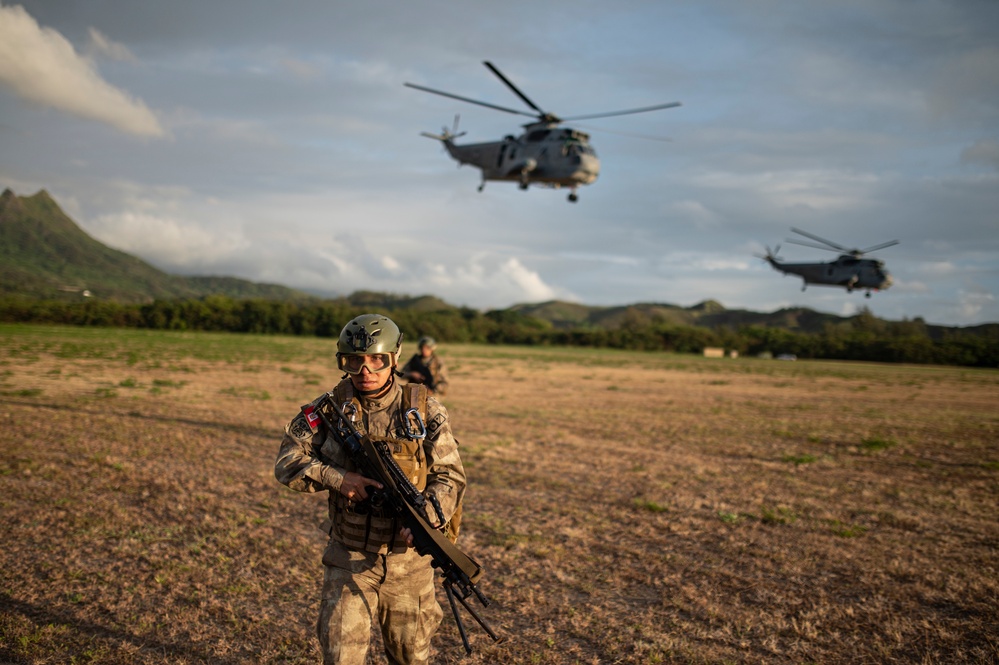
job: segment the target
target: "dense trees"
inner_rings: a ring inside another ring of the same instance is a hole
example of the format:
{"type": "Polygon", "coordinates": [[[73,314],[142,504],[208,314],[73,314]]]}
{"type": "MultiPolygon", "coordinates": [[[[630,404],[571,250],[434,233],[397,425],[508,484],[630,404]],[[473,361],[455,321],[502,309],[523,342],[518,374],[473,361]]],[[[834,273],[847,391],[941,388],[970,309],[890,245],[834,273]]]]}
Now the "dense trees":
{"type": "MultiPolygon", "coordinates": [[[[698,354],[706,347],[722,347],[747,355],[788,353],[803,358],[944,364],[999,368],[999,338],[994,331],[974,332],[952,329],[935,339],[922,320],[883,322],[867,310],[838,324],[827,324],[819,334],[755,325],[715,328],[679,325],[639,316],[627,316],[613,329],[592,327],[556,328],[550,322],[510,310],[479,311],[468,308],[450,308],[433,311],[405,308],[375,308],[390,314],[411,341],[426,334],[445,342],[599,347],[698,354]]],[[[345,301],[294,302],[258,299],[238,300],[222,296],[210,296],[195,300],[160,300],[140,305],[95,300],[75,303],[14,298],[0,299],[0,321],[198,331],[219,331],[335,337],[350,317],[372,310],[371,305],[357,306],[345,301]]]]}

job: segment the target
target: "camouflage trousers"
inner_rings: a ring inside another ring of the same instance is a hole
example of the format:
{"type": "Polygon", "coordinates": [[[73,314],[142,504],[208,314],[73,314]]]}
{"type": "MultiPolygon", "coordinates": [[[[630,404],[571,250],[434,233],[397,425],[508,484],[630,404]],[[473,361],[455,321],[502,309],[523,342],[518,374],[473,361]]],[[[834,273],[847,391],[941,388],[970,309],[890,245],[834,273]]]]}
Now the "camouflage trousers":
{"type": "Polygon", "coordinates": [[[434,573],[429,557],[419,556],[412,548],[401,554],[381,555],[348,550],[338,543],[331,542],[323,558],[325,572],[317,631],[325,665],[364,665],[369,649],[372,626],[376,622],[380,628],[388,663],[403,665],[424,665],[429,663],[431,638],[441,623],[444,614],[435,596],[434,573]]]}

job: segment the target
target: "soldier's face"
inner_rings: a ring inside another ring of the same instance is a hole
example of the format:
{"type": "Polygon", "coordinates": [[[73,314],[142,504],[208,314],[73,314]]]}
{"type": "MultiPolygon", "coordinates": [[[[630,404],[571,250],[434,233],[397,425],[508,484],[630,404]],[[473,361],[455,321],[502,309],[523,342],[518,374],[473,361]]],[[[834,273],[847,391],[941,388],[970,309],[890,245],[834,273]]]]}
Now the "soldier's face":
{"type": "Polygon", "coordinates": [[[392,371],[383,371],[372,373],[367,366],[361,368],[360,373],[350,375],[350,379],[357,391],[366,393],[379,390],[387,384],[392,375],[392,371]]]}

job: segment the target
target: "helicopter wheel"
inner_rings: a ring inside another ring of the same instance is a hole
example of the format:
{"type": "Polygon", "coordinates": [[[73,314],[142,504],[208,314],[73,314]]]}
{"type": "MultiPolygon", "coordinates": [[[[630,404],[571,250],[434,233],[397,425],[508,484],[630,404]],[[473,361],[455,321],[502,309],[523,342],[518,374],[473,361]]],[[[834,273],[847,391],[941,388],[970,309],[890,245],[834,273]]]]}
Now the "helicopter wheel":
{"type": "Polygon", "coordinates": [[[574,192],[573,192],[568,195],[567,200],[574,203],[578,201],[578,195],[574,192]]]}
{"type": "Polygon", "coordinates": [[[870,298],[871,297],[871,293],[869,290],[865,295],[866,298],[870,298]]]}

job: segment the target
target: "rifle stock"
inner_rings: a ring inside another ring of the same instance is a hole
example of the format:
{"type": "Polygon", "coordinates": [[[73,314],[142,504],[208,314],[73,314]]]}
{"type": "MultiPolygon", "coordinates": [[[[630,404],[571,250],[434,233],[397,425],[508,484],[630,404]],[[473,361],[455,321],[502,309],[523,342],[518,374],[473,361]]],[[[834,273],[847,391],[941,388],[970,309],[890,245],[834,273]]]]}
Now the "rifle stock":
{"type": "Polygon", "coordinates": [[[331,392],[326,394],[312,408],[332,435],[344,449],[360,473],[381,483],[384,489],[367,488],[373,503],[396,515],[412,535],[412,545],[419,555],[431,557],[432,566],[441,572],[443,585],[467,654],[472,652],[455,600],[459,602],[494,641],[500,640],[492,629],[466,601],[473,594],[485,608],[490,602],[476,585],[484,572],[478,563],[459,549],[439,530],[430,525],[425,502],[421,493],[405,478],[384,442],[372,442],[369,437],[361,435],[334,400],[331,392]],[[330,418],[327,409],[336,417],[336,423],[330,418]]]}

